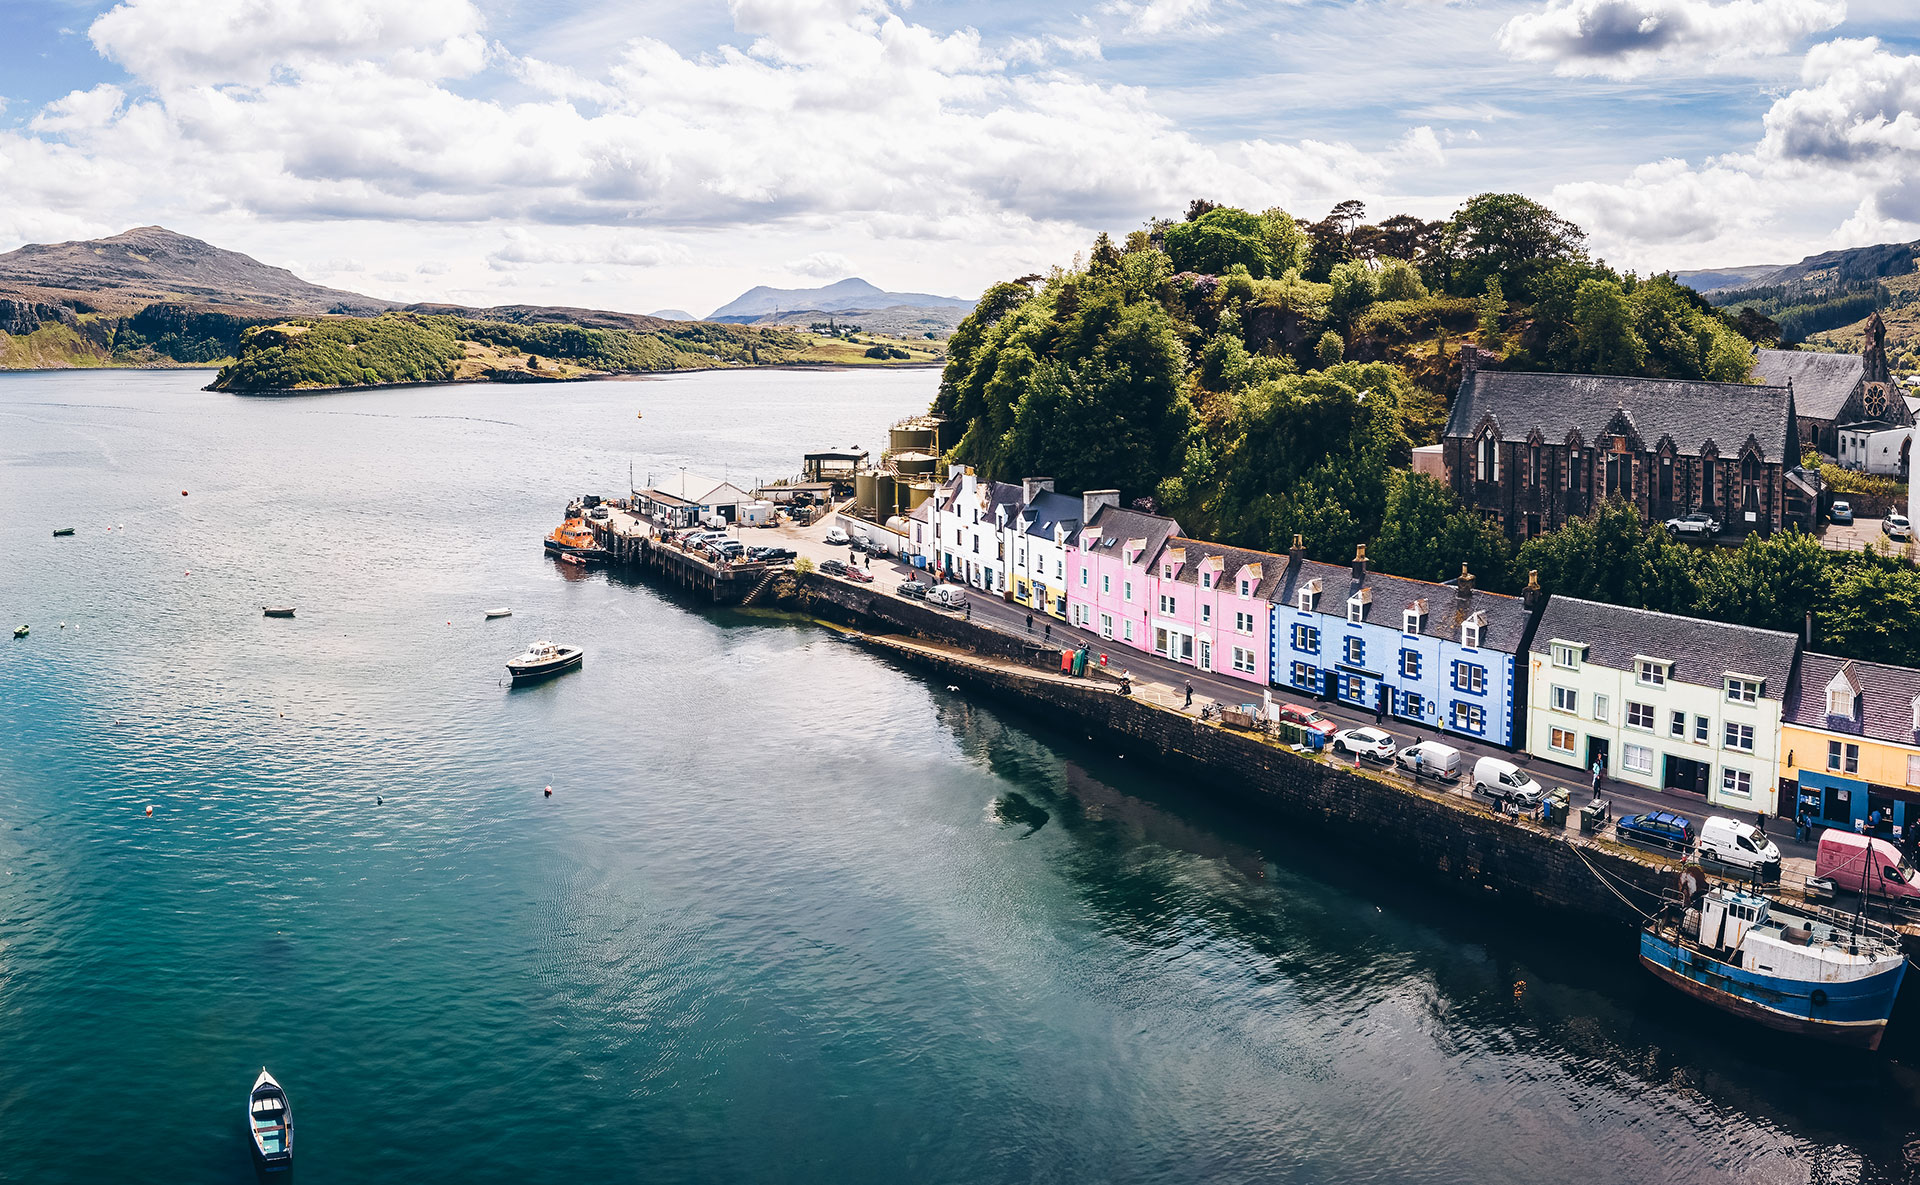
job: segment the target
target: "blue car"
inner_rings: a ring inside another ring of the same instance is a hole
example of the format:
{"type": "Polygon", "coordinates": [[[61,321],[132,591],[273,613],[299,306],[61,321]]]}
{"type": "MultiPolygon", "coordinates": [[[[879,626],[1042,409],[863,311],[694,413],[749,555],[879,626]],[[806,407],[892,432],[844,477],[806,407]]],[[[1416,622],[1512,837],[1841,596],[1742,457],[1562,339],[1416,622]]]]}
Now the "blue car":
{"type": "Polygon", "coordinates": [[[1620,840],[1654,848],[1684,852],[1693,846],[1697,834],[1687,817],[1671,812],[1659,811],[1624,817],[1616,823],[1616,834],[1620,840]]]}

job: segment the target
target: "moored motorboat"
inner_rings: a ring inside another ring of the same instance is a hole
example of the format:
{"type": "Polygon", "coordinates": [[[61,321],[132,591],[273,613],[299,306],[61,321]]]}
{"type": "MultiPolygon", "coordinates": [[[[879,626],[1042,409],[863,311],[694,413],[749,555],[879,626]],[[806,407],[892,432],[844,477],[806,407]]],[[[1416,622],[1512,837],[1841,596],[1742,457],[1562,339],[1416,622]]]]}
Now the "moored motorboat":
{"type": "Polygon", "coordinates": [[[563,556],[576,555],[585,560],[605,559],[608,554],[599,544],[590,525],[584,516],[584,508],[577,502],[568,507],[566,519],[545,538],[543,545],[547,552],[563,556]]]}
{"type": "Polygon", "coordinates": [[[271,618],[291,618],[295,616],[295,608],[290,606],[270,606],[263,609],[264,616],[271,618]]]}
{"type": "Polygon", "coordinates": [[[531,682],[550,677],[579,667],[583,664],[584,652],[580,647],[556,645],[548,640],[532,643],[526,652],[509,660],[507,665],[512,682],[517,684],[531,682]]]}
{"type": "Polygon", "coordinates": [[[1724,887],[1706,888],[1703,874],[1683,874],[1682,899],[1641,929],[1640,961],[1659,978],[1698,1000],[1775,1029],[1873,1050],[1880,1044],[1904,975],[1906,961],[1898,940],[1858,917],[1843,928],[1822,916],[1799,912],[1756,894],[1724,887]]]}
{"type": "Polygon", "coordinates": [[[504,618],[513,616],[510,608],[502,607],[493,609],[486,610],[484,615],[487,620],[504,618]]]}
{"type": "Polygon", "coordinates": [[[13,638],[18,639],[25,638],[29,633],[29,627],[23,624],[16,627],[13,632],[13,638]]]}
{"type": "Polygon", "coordinates": [[[54,537],[67,537],[75,535],[76,528],[71,527],[53,529],[52,533],[54,537]]]}
{"type": "Polygon", "coordinates": [[[264,1171],[282,1171],[291,1168],[293,1150],[293,1124],[289,1099],[278,1081],[263,1066],[254,1084],[248,1099],[248,1125],[255,1161],[264,1171]]]}

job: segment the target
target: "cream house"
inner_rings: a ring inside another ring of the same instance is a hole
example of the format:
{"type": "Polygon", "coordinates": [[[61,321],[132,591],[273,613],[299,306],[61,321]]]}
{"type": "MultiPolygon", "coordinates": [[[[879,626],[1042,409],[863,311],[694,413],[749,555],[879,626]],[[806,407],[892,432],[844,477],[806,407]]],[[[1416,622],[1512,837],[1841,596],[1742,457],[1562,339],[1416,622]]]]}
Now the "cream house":
{"type": "Polygon", "coordinates": [[[1776,812],[1783,710],[1797,649],[1796,635],[1555,596],[1545,609],[1529,650],[1527,750],[1537,757],[1586,771],[1598,762],[1607,776],[1653,789],[1671,789],[1703,794],[1710,805],[1735,812],[1776,812]]]}

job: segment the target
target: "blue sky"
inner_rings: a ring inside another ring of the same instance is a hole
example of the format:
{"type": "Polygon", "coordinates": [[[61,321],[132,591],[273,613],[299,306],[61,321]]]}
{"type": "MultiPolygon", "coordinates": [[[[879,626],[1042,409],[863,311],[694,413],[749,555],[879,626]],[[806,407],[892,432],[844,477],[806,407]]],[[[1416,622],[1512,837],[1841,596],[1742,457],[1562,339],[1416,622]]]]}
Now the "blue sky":
{"type": "Polygon", "coordinates": [[[1342,198],[1362,198],[1373,212],[1441,217],[1474,192],[1517,189],[1584,225],[1600,255],[1638,270],[1794,259],[1830,247],[1920,237],[1920,4],[1882,0],[1099,0],[1080,5],[932,0],[745,0],[632,4],[530,0],[122,0],[0,0],[0,249],[160,223],[354,290],[398,298],[709,310],[756,282],[796,287],[857,274],[889,288],[974,294],[989,282],[1067,261],[1101,230],[1122,233],[1199,197],[1316,217],[1342,198]]]}

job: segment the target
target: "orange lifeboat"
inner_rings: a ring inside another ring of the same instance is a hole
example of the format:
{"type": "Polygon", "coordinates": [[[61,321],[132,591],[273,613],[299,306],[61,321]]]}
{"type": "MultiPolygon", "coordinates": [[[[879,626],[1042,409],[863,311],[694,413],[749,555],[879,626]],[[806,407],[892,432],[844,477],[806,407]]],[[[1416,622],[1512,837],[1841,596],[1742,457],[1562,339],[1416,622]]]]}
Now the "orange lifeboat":
{"type": "Polygon", "coordinates": [[[570,507],[568,517],[545,538],[544,547],[548,552],[563,555],[579,556],[584,559],[595,559],[604,558],[606,553],[599,545],[588,522],[574,508],[570,507]]]}

